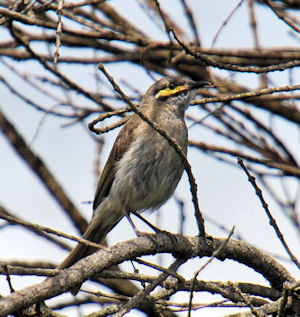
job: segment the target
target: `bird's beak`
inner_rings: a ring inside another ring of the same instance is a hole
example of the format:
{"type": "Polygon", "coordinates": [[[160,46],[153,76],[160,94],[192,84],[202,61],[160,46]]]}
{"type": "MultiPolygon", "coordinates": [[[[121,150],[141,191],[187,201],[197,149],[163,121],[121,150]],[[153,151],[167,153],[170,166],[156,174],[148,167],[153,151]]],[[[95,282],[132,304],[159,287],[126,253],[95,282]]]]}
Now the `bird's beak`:
{"type": "Polygon", "coordinates": [[[208,81],[202,80],[199,81],[195,81],[186,85],[178,87],[178,92],[189,90],[203,88],[213,88],[217,86],[213,84],[208,81]]]}
{"type": "Polygon", "coordinates": [[[178,92],[182,92],[185,91],[190,90],[190,86],[188,85],[184,85],[182,86],[178,86],[178,92]]]}
{"type": "Polygon", "coordinates": [[[189,84],[181,86],[178,86],[177,89],[176,93],[185,91],[190,90],[202,88],[208,88],[215,87],[214,85],[207,81],[196,81],[198,82],[193,82],[189,84]]]}
{"type": "Polygon", "coordinates": [[[196,81],[198,82],[194,82],[188,86],[190,90],[191,89],[208,88],[214,88],[217,86],[207,81],[196,81]]]}

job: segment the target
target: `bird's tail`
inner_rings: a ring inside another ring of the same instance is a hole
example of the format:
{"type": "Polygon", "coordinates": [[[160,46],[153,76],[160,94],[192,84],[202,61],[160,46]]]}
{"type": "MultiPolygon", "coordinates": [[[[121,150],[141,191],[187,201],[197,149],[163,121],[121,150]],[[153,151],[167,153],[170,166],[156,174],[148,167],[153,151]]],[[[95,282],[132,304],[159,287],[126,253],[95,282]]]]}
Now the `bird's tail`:
{"type": "MultiPolygon", "coordinates": [[[[106,207],[100,205],[95,211],[91,220],[83,236],[84,239],[97,243],[100,243],[119,221],[123,218],[124,214],[122,211],[116,211],[106,207]]],[[[68,268],[74,264],[81,259],[91,254],[97,250],[97,248],[78,243],[75,247],[64,260],[63,262],[59,264],[57,268],[62,269],[68,268]]],[[[79,290],[81,285],[71,290],[71,291],[74,296],[79,290]]]]}
{"type": "MultiPolygon", "coordinates": [[[[62,269],[70,267],[81,259],[91,254],[97,250],[95,247],[88,246],[84,244],[78,243],[72,250],[64,260],[64,261],[57,266],[57,268],[62,269]]],[[[88,226],[87,230],[83,236],[83,239],[98,243],[100,241],[94,241],[95,239],[95,234],[96,236],[97,232],[100,240],[101,241],[105,236],[103,233],[100,237],[99,232],[101,229],[101,225],[98,232],[98,228],[93,228],[93,230],[91,230],[88,226]]]]}

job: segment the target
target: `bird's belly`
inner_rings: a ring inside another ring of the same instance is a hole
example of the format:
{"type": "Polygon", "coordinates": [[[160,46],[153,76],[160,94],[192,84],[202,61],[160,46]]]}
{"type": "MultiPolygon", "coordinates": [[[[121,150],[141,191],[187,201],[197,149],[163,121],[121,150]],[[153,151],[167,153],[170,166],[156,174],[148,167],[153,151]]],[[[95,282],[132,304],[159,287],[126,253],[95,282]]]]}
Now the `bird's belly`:
{"type": "Polygon", "coordinates": [[[141,139],[136,140],[118,163],[116,170],[117,170],[110,193],[116,199],[125,207],[132,211],[142,211],[146,209],[153,209],[157,208],[165,202],[173,193],[180,179],[184,169],[182,162],[179,156],[175,151],[163,138],[159,136],[159,141],[152,144],[141,139]]]}

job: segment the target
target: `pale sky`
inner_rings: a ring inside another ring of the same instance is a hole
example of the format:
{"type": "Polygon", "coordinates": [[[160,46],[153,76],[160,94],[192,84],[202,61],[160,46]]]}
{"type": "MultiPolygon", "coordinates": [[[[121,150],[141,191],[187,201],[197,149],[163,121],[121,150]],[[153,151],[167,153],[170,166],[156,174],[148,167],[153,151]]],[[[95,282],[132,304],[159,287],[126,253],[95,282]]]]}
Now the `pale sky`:
{"type": "MultiPolygon", "coordinates": [[[[198,193],[201,211],[229,229],[236,225],[236,231],[242,235],[245,240],[265,251],[287,257],[273,230],[268,224],[268,220],[246,176],[238,166],[234,167],[224,164],[190,148],[189,158],[198,186],[198,193]]],[[[91,206],[82,202],[93,199],[95,185],[94,170],[96,147],[87,130],[87,120],[84,127],[79,124],[63,128],[67,119],[58,119],[47,115],[32,145],[33,150],[39,154],[88,221],[92,211],[91,206]]],[[[1,155],[0,174],[0,201],[7,209],[27,220],[73,234],[78,234],[35,176],[15,153],[4,137],[0,133],[0,151],[1,155]]],[[[1,260],[10,259],[44,260],[59,263],[66,256],[66,252],[53,247],[38,237],[16,226],[12,228],[9,226],[0,230],[0,240],[1,260]]],[[[239,1],[225,1],[221,0],[203,1],[187,1],[195,9],[193,12],[197,21],[203,46],[210,47],[214,36],[224,20],[239,1]]],[[[27,142],[31,141],[40,124],[43,115],[14,96],[0,83],[0,108],[22,133],[27,142]]],[[[256,6],[259,36],[263,47],[291,46],[299,48],[299,41],[288,35],[288,28],[263,6],[256,6]]],[[[253,39],[249,29],[249,20],[246,1],[225,27],[221,33],[216,44],[217,48],[248,48],[253,46],[253,39]]],[[[216,261],[201,274],[201,279],[244,281],[265,283],[264,279],[253,271],[228,261],[224,263],[216,261]]],[[[146,17],[134,0],[111,0],[110,4],[114,6],[134,23],[155,39],[166,40],[166,36],[146,17]]],[[[153,81],[139,68],[125,63],[107,67],[108,71],[118,80],[125,79],[144,92],[153,81]]],[[[185,174],[176,191],[175,195],[186,203],[185,209],[186,221],[184,228],[186,236],[198,234],[186,175],[185,174]]],[[[268,193],[264,193],[273,214],[281,228],[290,247],[300,257],[299,237],[286,217],[282,215],[268,193]]],[[[179,209],[172,198],[160,211],[159,226],[163,229],[178,232],[178,221],[179,209]]],[[[95,87],[94,76],[97,66],[78,65],[72,71],[68,65],[62,65],[61,69],[72,75],[72,79],[89,87],[95,87]]],[[[275,125],[279,136],[291,144],[292,150],[299,159],[299,129],[277,119],[275,125]]],[[[190,138],[223,145],[234,148],[235,146],[198,127],[190,130],[190,138]]],[[[126,220],[122,222],[109,235],[109,243],[115,243],[135,236],[126,220]]],[[[183,15],[176,1],[161,1],[161,7],[167,8],[168,13],[177,19],[183,15]]],[[[5,58],[7,62],[17,65],[18,69],[34,73],[42,72],[35,62],[17,63],[5,58]]],[[[257,88],[256,75],[238,74],[236,78],[252,89],[257,88]]],[[[231,311],[213,308],[197,311],[194,316],[220,316],[231,311]]],[[[104,149],[105,157],[101,161],[102,167],[118,132],[114,131],[106,135],[104,149]]],[[[13,284],[16,289],[23,287],[41,279],[29,277],[25,278],[13,277],[13,284]]],[[[277,72],[271,75],[275,85],[288,85],[288,75],[277,72]]],[[[207,233],[224,238],[227,234],[207,221],[207,233]]],[[[9,79],[20,90],[25,92],[28,88],[10,72],[9,79]]],[[[0,275],[0,292],[3,296],[9,292],[5,278],[0,275]]],[[[293,264],[282,262],[294,276],[300,278],[299,272],[293,264]]],[[[188,262],[184,270],[194,273],[197,260],[188,262]]],[[[293,72],[294,82],[299,84],[300,74],[299,70],[293,72]]],[[[40,98],[40,102],[52,107],[56,102],[40,98]]],[[[157,212],[147,216],[151,222],[156,223],[157,212]]],[[[9,72],[0,60],[0,74],[9,72]]],[[[68,309],[67,316],[77,316],[76,312],[68,309]]],[[[230,77],[226,71],[216,71],[220,75],[230,77]]],[[[278,183],[273,182],[277,190],[283,190],[278,183]]],[[[209,296],[204,299],[202,294],[200,300],[210,302],[209,296]]],[[[291,181],[289,186],[293,191],[296,185],[291,181]]],[[[123,264],[129,271],[133,268],[128,264],[123,264]]],[[[170,257],[166,257],[164,264],[170,262],[170,257]]],[[[68,49],[60,52],[68,56],[68,49]]],[[[197,114],[201,119],[201,111],[197,114]]],[[[1,37],[4,30],[0,30],[1,37]]]]}

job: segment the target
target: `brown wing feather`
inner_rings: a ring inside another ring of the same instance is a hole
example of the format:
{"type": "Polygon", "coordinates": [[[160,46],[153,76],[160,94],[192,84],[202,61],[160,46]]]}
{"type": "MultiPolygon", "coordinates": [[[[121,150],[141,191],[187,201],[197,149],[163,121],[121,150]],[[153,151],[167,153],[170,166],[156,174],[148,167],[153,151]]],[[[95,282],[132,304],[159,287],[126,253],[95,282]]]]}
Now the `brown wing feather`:
{"type": "Polygon", "coordinates": [[[135,140],[136,136],[135,130],[140,123],[140,121],[137,115],[135,115],[129,119],[121,130],[114,144],[103,170],[99,181],[97,187],[94,199],[93,207],[94,211],[100,204],[104,198],[108,195],[114,179],[115,173],[116,164],[123,156],[132,142],[135,140]],[[135,117],[136,119],[132,118],[135,117]]]}

